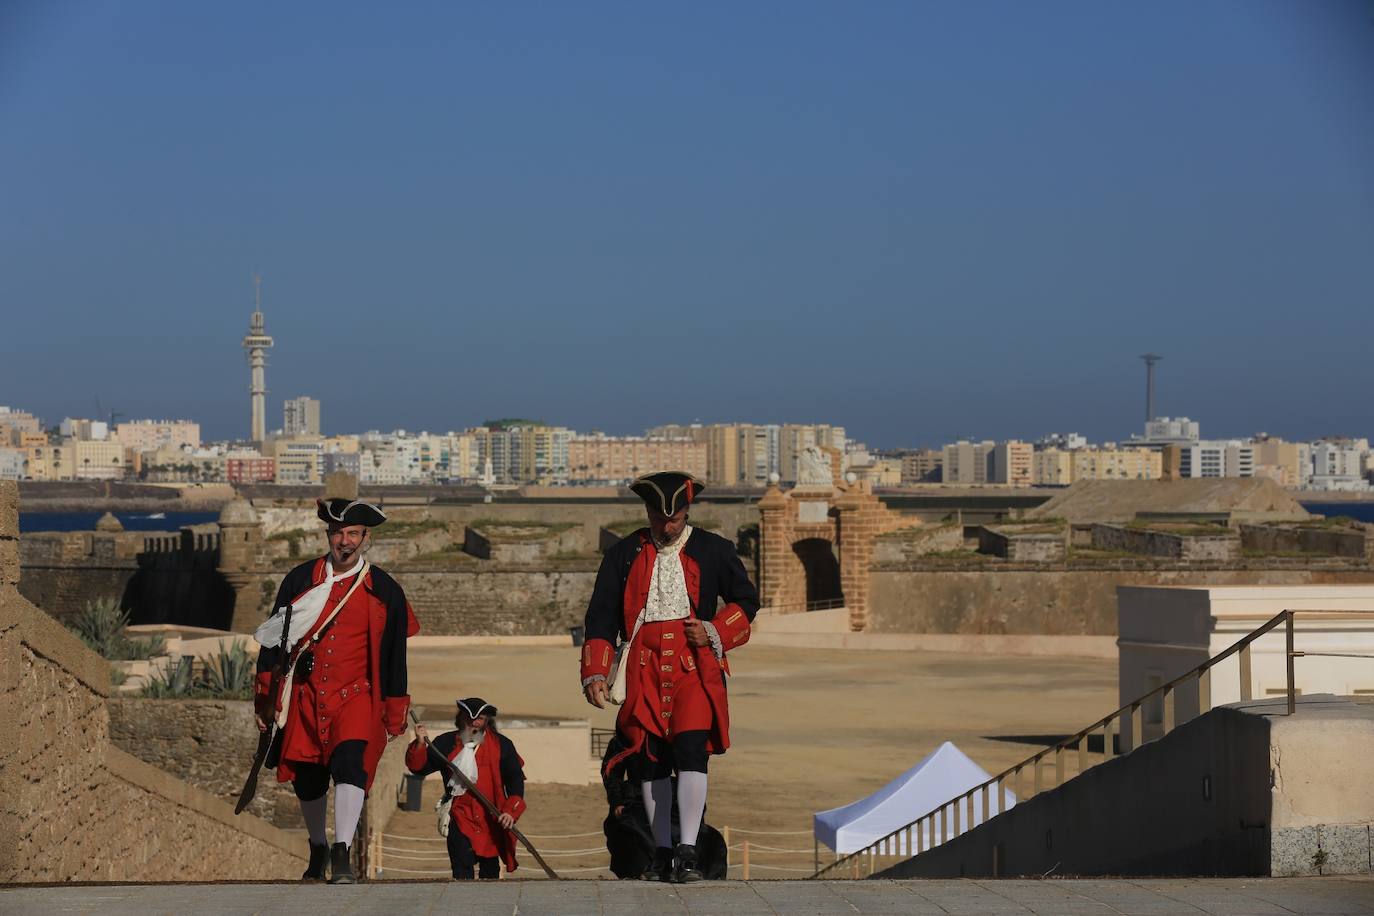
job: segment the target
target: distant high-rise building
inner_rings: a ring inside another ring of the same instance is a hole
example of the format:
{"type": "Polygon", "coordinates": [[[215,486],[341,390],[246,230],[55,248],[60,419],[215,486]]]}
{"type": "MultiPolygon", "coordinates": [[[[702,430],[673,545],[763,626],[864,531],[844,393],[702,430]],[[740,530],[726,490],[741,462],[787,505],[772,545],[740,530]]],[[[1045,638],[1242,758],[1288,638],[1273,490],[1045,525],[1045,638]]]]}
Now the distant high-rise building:
{"type": "Polygon", "coordinates": [[[1145,424],[1145,437],[1135,442],[1148,445],[1195,444],[1200,440],[1200,424],[1185,417],[1173,418],[1162,417],[1152,419],[1145,424]]]}
{"type": "Polygon", "coordinates": [[[250,438],[257,443],[266,440],[265,400],[266,391],[265,376],[266,350],[273,347],[275,341],[265,333],[265,321],[261,306],[261,278],[255,275],[255,309],[250,318],[250,328],[248,334],[243,338],[242,345],[247,354],[250,367],[250,397],[251,407],[250,438]]]}
{"type": "Polygon", "coordinates": [[[283,435],[288,436],[321,435],[320,413],[320,401],[307,395],[284,401],[283,435]]]}

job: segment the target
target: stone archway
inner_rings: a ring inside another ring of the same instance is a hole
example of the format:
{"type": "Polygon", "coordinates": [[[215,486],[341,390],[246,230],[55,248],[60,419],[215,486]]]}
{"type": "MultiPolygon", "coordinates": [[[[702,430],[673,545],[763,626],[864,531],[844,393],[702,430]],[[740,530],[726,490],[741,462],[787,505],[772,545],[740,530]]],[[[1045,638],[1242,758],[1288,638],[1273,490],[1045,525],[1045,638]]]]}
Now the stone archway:
{"type": "MultiPolygon", "coordinates": [[[[834,484],[815,478],[784,492],[774,483],[760,501],[759,590],[763,606],[778,614],[805,612],[823,589],[844,601],[851,631],[862,631],[867,625],[868,582],[874,539],[880,534],[921,523],[888,509],[873,493],[866,480],[834,484]],[[822,556],[828,556],[832,564],[826,564],[822,556]]],[[[836,454],[831,466],[839,465],[836,454]]]]}
{"type": "Polygon", "coordinates": [[[792,549],[800,561],[804,571],[805,599],[808,610],[819,606],[842,606],[843,598],[842,577],[835,545],[829,538],[802,538],[793,542],[792,549]]]}

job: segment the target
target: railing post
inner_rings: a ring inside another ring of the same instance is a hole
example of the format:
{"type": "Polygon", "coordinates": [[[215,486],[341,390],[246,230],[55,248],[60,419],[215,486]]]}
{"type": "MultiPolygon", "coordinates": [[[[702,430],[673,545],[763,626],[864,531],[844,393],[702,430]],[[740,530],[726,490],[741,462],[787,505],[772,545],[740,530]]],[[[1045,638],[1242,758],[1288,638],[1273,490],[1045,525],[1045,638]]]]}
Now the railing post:
{"type": "Polygon", "coordinates": [[[1042,790],[1042,756],[1038,754],[1034,757],[1033,765],[1034,769],[1034,778],[1033,782],[1034,790],[1034,794],[1039,795],[1042,790]]]}
{"type": "Polygon", "coordinates": [[[1239,650],[1240,688],[1240,700],[1245,701],[1253,700],[1250,645],[1248,643],[1239,650]]]}
{"type": "Polygon", "coordinates": [[[967,796],[967,829],[972,830],[977,824],[975,814],[974,793],[971,789],[967,796]]]}
{"type": "Polygon", "coordinates": [[[1139,749],[1143,744],[1143,712],[1140,703],[1136,702],[1131,705],[1130,713],[1131,717],[1132,751],[1139,749]]]}
{"type": "Polygon", "coordinates": [[[1290,610],[1286,612],[1286,660],[1287,714],[1292,716],[1295,712],[1295,653],[1294,612],[1290,610]]]}
{"type": "Polygon", "coordinates": [[[915,824],[916,828],[916,854],[919,855],[925,851],[925,834],[924,819],[918,819],[915,824]]]}
{"type": "Polygon", "coordinates": [[[946,841],[948,836],[946,827],[947,827],[945,808],[943,804],[939,809],[938,815],[939,825],[939,829],[938,838],[932,841],[932,846],[941,845],[946,841]]]}
{"type": "Polygon", "coordinates": [[[1065,778],[1065,749],[1062,744],[1055,747],[1055,786],[1063,785],[1065,778]]]}
{"type": "Polygon", "coordinates": [[[747,881],[750,877],[750,848],[749,839],[743,840],[742,855],[742,878],[747,881]]]}
{"type": "Polygon", "coordinates": [[[1088,760],[1088,735],[1085,733],[1080,739],[1078,743],[1078,771],[1080,775],[1085,772],[1089,765],[1088,760]]]}
{"type": "Polygon", "coordinates": [[[1163,734],[1166,735],[1172,731],[1175,725],[1175,704],[1174,691],[1172,687],[1167,687],[1163,690],[1162,699],[1162,714],[1163,734]]]}
{"type": "Polygon", "coordinates": [[[960,799],[955,799],[950,806],[952,809],[952,826],[951,837],[958,837],[961,831],[961,822],[960,799]]]}
{"type": "MultiPolygon", "coordinates": [[[[988,784],[984,784],[982,788],[982,797],[981,799],[983,812],[982,821],[985,824],[992,816],[990,806],[990,792],[988,784]]],[[[1000,788],[1000,780],[998,784],[1000,788]]]]}
{"type": "Polygon", "coordinates": [[[1198,716],[1211,710],[1211,666],[1209,665],[1202,670],[1199,676],[1198,687],[1198,716]]]}

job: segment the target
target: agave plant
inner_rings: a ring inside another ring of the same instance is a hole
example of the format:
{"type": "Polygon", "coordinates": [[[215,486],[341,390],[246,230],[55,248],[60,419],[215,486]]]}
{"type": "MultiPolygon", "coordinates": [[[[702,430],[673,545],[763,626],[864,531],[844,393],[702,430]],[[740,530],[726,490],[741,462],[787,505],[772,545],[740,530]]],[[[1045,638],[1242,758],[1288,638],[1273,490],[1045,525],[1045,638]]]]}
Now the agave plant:
{"type": "Polygon", "coordinates": [[[104,598],[86,603],[85,608],[70,618],[66,623],[86,645],[109,660],[131,660],[152,658],[164,654],[166,641],[160,635],[141,638],[130,638],[125,631],[129,621],[129,612],[120,608],[118,600],[110,598],[104,598]]]}
{"type": "Polygon", "coordinates": [[[123,637],[123,632],[129,621],[128,612],[120,608],[117,600],[109,597],[87,602],[84,609],[71,616],[65,623],[86,645],[106,658],[113,658],[111,651],[123,637]]]}
{"type": "Polygon", "coordinates": [[[256,671],[256,661],[243,641],[236,641],[227,648],[203,658],[205,669],[200,685],[208,695],[218,698],[248,698],[251,694],[256,671]]]}
{"type": "Polygon", "coordinates": [[[193,656],[177,656],[171,658],[163,671],[153,673],[143,690],[143,696],[161,699],[180,699],[192,696],[196,686],[193,674],[193,656]]]}

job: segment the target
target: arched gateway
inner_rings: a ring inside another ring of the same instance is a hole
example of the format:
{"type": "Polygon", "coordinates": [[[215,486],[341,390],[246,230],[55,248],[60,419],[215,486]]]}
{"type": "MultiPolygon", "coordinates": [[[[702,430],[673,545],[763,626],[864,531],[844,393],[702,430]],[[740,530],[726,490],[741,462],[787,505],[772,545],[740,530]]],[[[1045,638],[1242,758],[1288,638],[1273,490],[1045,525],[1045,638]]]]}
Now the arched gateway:
{"type": "Polygon", "coordinates": [[[860,632],[867,626],[869,574],[874,538],[880,534],[921,524],[919,520],[891,511],[880,501],[866,481],[833,482],[838,475],[839,453],[816,449],[822,454],[810,457],[796,487],[785,492],[774,482],[760,501],[759,587],[763,606],[778,614],[799,613],[812,608],[846,606],[851,630],[860,632]]]}

